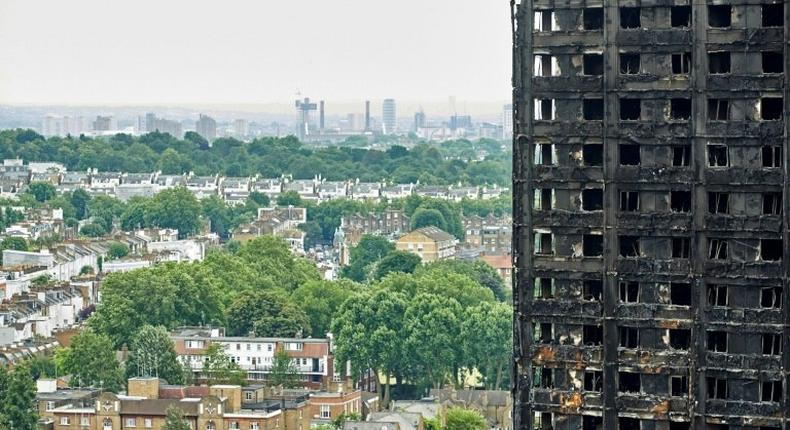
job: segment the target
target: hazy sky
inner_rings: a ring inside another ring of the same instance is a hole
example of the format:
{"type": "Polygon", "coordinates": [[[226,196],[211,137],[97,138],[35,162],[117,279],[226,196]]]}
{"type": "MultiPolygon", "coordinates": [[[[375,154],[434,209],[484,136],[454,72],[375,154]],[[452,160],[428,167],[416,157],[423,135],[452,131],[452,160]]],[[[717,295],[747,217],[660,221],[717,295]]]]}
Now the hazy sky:
{"type": "Polygon", "coordinates": [[[460,102],[500,102],[509,98],[510,60],[508,0],[63,0],[0,0],[0,103],[63,104],[230,103],[290,103],[298,90],[309,97],[337,101],[378,100],[388,97],[417,102],[446,101],[452,95],[460,102]]]}

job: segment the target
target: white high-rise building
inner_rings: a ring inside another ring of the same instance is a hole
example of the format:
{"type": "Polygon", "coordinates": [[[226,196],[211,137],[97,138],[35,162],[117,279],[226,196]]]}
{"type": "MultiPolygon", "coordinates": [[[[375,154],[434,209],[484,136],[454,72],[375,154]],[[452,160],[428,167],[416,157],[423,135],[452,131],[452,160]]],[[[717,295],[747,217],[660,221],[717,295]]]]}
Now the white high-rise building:
{"type": "Polygon", "coordinates": [[[236,119],[233,123],[233,128],[234,136],[238,138],[243,138],[249,135],[249,126],[247,120],[241,119],[236,119]]]}
{"type": "Polygon", "coordinates": [[[210,142],[216,139],[216,131],[217,127],[216,122],[213,118],[202,114],[201,113],[199,119],[196,123],[196,132],[210,142]]]}
{"type": "Polygon", "coordinates": [[[396,103],[394,99],[385,99],[383,102],[383,106],[382,125],[384,134],[394,134],[397,130],[397,120],[396,103]]]}

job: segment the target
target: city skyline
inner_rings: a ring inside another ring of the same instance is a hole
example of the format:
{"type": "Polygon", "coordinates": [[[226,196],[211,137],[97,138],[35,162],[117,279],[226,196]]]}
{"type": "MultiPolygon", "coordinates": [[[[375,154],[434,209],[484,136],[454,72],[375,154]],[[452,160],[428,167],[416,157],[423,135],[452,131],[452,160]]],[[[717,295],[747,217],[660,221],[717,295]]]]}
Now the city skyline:
{"type": "Polygon", "coordinates": [[[357,0],[292,4],[286,2],[251,4],[238,0],[225,3],[222,9],[197,7],[181,0],[158,5],[146,0],[111,14],[95,0],[86,0],[75,3],[48,2],[44,6],[49,13],[39,13],[42,5],[12,0],[0,4],[0,60],[11,66],[0,72],[0,103],[5,104],[235,104],[260,103],[289,104],[297,93],[320,95],[324,100],[359,99],[445,100],[454,95],[458,100],[502,102],[510,95],[510,33],[499,24],[509,18],[507,5],[497,8],[483,2],[438,0],[427,5],[408,0],[389,5],[383,17],[377,6],[357,0]],[[40,31],[28,32],[23,17],[36,15],[40,31]],[[101,58],[86,69],[83,51],[101,58]],[[473,53],[477,60],[459,67],[458,59],[473,53]],[[143,22],[148,31],[137,31],[143,22]]]}

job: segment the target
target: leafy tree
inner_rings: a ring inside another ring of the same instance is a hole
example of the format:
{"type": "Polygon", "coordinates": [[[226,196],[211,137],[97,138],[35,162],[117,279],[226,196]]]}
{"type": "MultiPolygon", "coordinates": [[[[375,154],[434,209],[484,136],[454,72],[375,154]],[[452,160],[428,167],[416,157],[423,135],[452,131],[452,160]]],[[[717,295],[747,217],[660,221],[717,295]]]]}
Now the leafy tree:
{"type": "Polygon", "coordinates": [[[103,224],[97,223],[91,223],[82,227],[79,231],[81,235],[92,237],[100,237],[106,235],[108,232],[103,224]]]}
{"type": "Polygon", "coordinates": [[[176,406],[172,405],[167,408],[165,422],[161,430],[190,430],[191,428],[188,422],[185,420],[184,415],[182,410],[176,406]]]}
{"type": "Polygon", "coordinates": [[[41,202],[45,202],[55,197],[56,195],[56,190],[55,186],[48,182],[38,182],[34,181],[28,185],[27,192],[34,196],[36,201],[41,202]]]}
{"type": "Polygon", "coordinates": [[[300,309],[288,298],[284,294],[273,291],[261,291],[240,296],[230,305],[227,311],[227,322],[228,332],[232,335],[241,336],[253,333],[260,337],[292,337],[310,332],[309,320],[305,312],[300,309]]]}
{"type": "Polygon", "coordinates": [[[121,216],[125,208],[124,204],[119,200],[110,196],[101,195],[91,199],[88,203],[88,213],[92,218],[94,223],[101,225],[107,233],[113,230],[113,223],[115,219],[121,216]]]}
{"type": "Polygon", "coordinates": [[[71,193],[70,200],[73,207],[75,211],[75,217],[79,220],[85,219],[87,216],[87,211],[88,205],[91,199],[90,195],[83,188],[78,188],[71,193]]]}
{"type": "Polygon", "coordinates": [[[108,275],[102,282],[102,302],[89,320],[89,325],[99,332],[109,335],[117,349],[124,344],[129,345],[134,334],[141,327],[146,324],[165,327],[171,329],[181,325],[191,325],[220,324],[224,321],[223,314],[223,295],[220,289],[220,276],[227,277],[229,272],[214,272],[207,266],[201,263],[166,263],[143,269],[127,272],[118,272],[108,275]]]}
{"type": "Polygon", "coordinates": [[[332,420],[332,426],[336,429],[343,429],[345,421],[361,421],[361,415],[357,413],[352,412],[348,413],[347,412],[343,412],[332,420]]]}
{"type": "Polygon", "coordinates": [[[56,364],[52,357],[48,356],[35,356],[25,361],[25,363],[29,368],[31,376],[35,381],[41,378],[53,378],[57,376],[56,364]]]}
{"type": "Polygon", "coordinates": [[[407,301],[405,296],[397,292],[385,290],[370,292],[353,296],[344,303],[332,323],[332,331],[336,336],[336,348],[337,362],[351,361],[353,373],[356,377],[371,368],[375,374],[384,376],[385,384],[378,384],[379,394],[385,407],[389,404],[390,394],[390,378],[394,375],[403,373],[412,351],[405,349],[404,342],[407,334],[404,330],[404,315],[407,311],[407,301]]]}
{"type": "Polygon", "coordinates": [[[140,376],[145,377],[157,377],[162,378],[172,384],[184,384],[184,370],[177,358],[174,345],[166,328],[159,326],[144,325],[134,336],[131,343],[131,351],[126,366],[126,374],[127,378],[140,376]]]}
{"type": "Polygon", "coordinates": [[[442,213],[436,209],[419,208],[414,213],[411,219],[411,229],[417,229],[423,227],[434,226],[446,231],[447,229],[447,223],[442,213]]]}
{"type": "Polygon", "coordinates": [[[448,381],[456,382],[458,375],[459,350],[458,345],[458,335],[460,331],[460,321],[461,307],[457,301],[449,297],[422,293],[413,297],[405,313],[404,319],[405,337],[405,350],[409,351],[413,362],[411,369],[412,376],[420,382],[438,388],[448,381]]]}
{"type": "Polygon", "coordinates": [[[2,393],[2,409],[3,421],[7,424],[10,429],[19,430],[37,430],[38,417],[36,403],[36,385],[34,380],[27,365],[23,364],[16,367],[8,374],[6,386],[2,393]]]}
{"type": "Polygon", "coordinates": [[[259,207],[264,207],[269,206],[270,202],[270,198],[266,195],[256,191],[254,191],[249,194],[248,199],[255,203],[259,207]]]}
{"type": "Polygon", "coordinates": [[[211,231],[216,233],[223,238],[228,236],[231,219],[231,211],[222,199],[219,196],[213,195],[201,201],[202,212],[203,216],[207,218],[211,224],[211,231]]]}
{"type": "Polygon", "coordinates": [[[159,192],[153,199],[146,219],[150,219],[150,224],[163,228],[172,228],[179,230],[179,237],[184,238],[197,232],[200,226],[200,204],[192,192],[184,187],[176,187],[159,192]]]}
{"type": "Polygon", "coordinates": [[[395,246],[384,237],[371,235],[364,235],[358,244],[350,250],[350,263],[342,269],[342,276],[358,282],[362,282],[367,280],[370,269],[369,265],[382,259],[391,252],[395,250],[395,246]]]}
{"type": "Polygon", "coordinates": [[[399,272],[402,273],[412,273],[415,269],[421,265],[421,261],[420,257],[414,254],[402,251],[392,251],[380,261],[376,267],[375,279],[381,279],[391,273],[399,272]]]}
{"type": "Polygon", "coordinates": [[[277,196],[276,202],[278,206],[287,206],[302,207],[303,203],[301,198],[299,194],[295,191],[288,191],[277,196]]]}
{"type": "Polygon", "coordinates": [[[127,203],[125,210],[121,213],[120,218],[121,228],[125,231],[129,231],[150,226],[151,219],[146,219],[146,217],[153,209],[152,198],[134,197],[127,203]]]}
{"type": "Polygon", "coordinates": [[[68,197],[64,195],[60,195],[52,198],[48,200],[47,204],[50,208],[62,210],[64,219],[73,218],[75,217],[76,211],[68,197]]]}
{"type": "Polygon", "coordinates": [[[340,307],[347,299],[361,291],[361,286],[349,280],[328,281],[311,280],[302,285],[293,292],[292,299],[308,316],[311,329],[311,337],[322,338],[329,332],[332,318],[340,307]]]}
{"type": "Polygon", "coordinates": [[[56,360],[63,373],[71,374],[70,385],[76,387],[100,387],[117,393],[124,385],[121,367],[115,356],[115,350],[109,337],[103,334],[97,334],[90,330],[85,330],[73,338],[71,346],[57,351],[56,360]]]}
{"type": "Polygon", "coordinates": [[[513,316],[511,306],[504,303],[498,303],[482,302],[476,306],[465,309],[461,325],[461,334],[458,338],[463,339],[465,364],[478,369],[484,378],[484,384],[487,389],[502,389],[508,372],[508,366],[512,351],[512,332],[513,316]]]}
{"type": "Polygon", "coordinates": [[[210,385],[225,384],[246,385],[244,371],[234,362],[229,358],[221,344],[215,343],[211,343],[207,349],[204,358],[203,373],[207,374],[208,384],[210,385]]]}
{"type": "Polygon", "coordinates": [[[118,242],[113,242],[109,245],[108,254],[109,259],[117,259],[122,258],[129,254],[130,251],[128,245],[118,242]]]}
{"type": "Polygon", "coordinates": [[[505,289],[504,282],[494,268],[482,261],[476,261],[472,262],[457,260],[445,260],[430,263],[420,267],[416,270],[416,274],[421,275],[426,275],[431,273],[435,273],[439,276],[444,276],[444,274],[460,274],[468,277],[492,292],[497,299],[501,301],[505,299],[505,289]]]}
{"type": "Polygon", "coordinates": [[[262,236],[246,242],[240,249],[237,254],[243,262],[258,273],[258,283],[263,278],[269,280],[275,285],[288,291],[293,291],[307,281],[321,279],[314,264],[302,258],[294,257],[284,240],[273,236],[262,236]]]}
{"type": "Polygon", "coordinates": [[[447,411],[445,430],[486,430],[488,427],[484,417],[475,411],[458,408],[452,408],[447,411]]]}
{"type": "Polygon", "coordinates": [[[281,386],[284,388],[295,388],[299,386],[299,382],[300,376],[297,368],[293,360],[286,351],[281,349],[275,352],[268,379],[271,386],[281,386]]]}

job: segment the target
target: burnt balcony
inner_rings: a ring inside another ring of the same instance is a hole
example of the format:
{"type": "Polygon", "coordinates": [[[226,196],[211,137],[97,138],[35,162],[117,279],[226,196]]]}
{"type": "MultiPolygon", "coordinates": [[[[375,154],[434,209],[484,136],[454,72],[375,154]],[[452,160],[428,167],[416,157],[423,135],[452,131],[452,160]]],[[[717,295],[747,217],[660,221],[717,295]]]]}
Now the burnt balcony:
{"type": "Polygon", "coordinates": [[[706,367],[710,368],[747,370],[765,372],[780,372],[782,369],[781,356],[768,355],[740,354],[709,352],[706,355],[706,367]]]}
{"type": "Polygon", "coordinates": [[[768,215],[754,216],[736,215],[714,214],[707,214],[705,217],[705,225],[708,230],[719,231],[732,231],[736,232],[749,231],[772,232],[781,232],[783,220],[781,215],[768,215]]]}
{"type": "Polygon", "coordinates": [[[687,167],[651,167],[629,166],[618,166],[615,175],[615,180],[620,182],[649,183],[653,184],[658,183],[677,183],[688,184],[693,182],[694,178],[693,170],[687,167]]]}
{"type": "Polygon", "coordinates": [[[590,345],[562,345],[555,343],[546,343],[544,344],[536,343],[531,346],[531,355],[533,364],[537,366],[554,365],[559,365],[563,366],[568,365],[584,367],[593,364],[601,365],[603,354],[603,347],[590,345]]]}
{"type": "Polygon", "coordinates": [[[550,316],[582,318],[600,318],[602,315],[602,306],[600,302],[575,300],[542,299],[535,298],[530,305],[529,315],[550,316]]]}
{"type": "Polygon", "coordinates": [[[653,231],[665,230],[680,231],[687,231],[691,229],[692,225],[692,217],[690,213],[660,212],[650,212],[646,213],[638,212],[619,212],[617,215],[618,226],[623,229],[649,229],[653,231]]]}
{"type": "Polygon", "coordinates": [[[710,185],[762,185],[775,186],[783,183],[783,172],[779,169],[765,169],[753,168],[730,167],[726,168],[709,168],[705,170],[705,180],[710,185]]]}
{"type": "Polygon", "coordinates": [[[575,181],[587,183],[594,182],[603,182],[603,169],[599,167],[573,166],[556,166],[536,165],[533,169],[533,179],[537,182],[568,182],[575,181]]]}
{"type": "Polygon", "coordinates": [[[639,47],[642,52],[646,52],[657,51],[664,52],[673,45],[679,48],[691,46],[691,31],[688,29],[653,29],[649,30],[637,29],[632,30],[621,30],[616,33],[616,44],[621,47],[629,45],[639,47]]]}
{"type": "Polygon", "coordinates": [[[603,212],[562,211],[558,210],[550,210],[548,211],[533,211],[532,222],[534,227],[550,226],[553,227],[559,226],[566,227],[578,227],[603,226],[603,212]]]}

